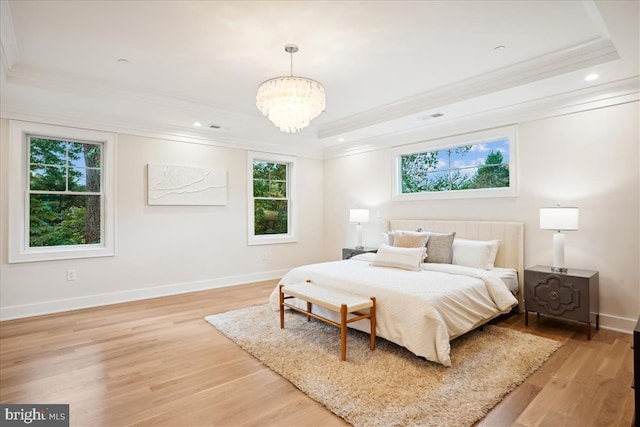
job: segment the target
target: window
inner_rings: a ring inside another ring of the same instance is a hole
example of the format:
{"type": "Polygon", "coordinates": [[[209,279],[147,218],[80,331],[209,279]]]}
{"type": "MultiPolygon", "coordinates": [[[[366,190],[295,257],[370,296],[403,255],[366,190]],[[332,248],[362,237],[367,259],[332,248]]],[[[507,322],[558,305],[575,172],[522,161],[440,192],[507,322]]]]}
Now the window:
{"type": "Polygon", "coordinates": [[[394,199],[401,200],[478,197],[500,197],[517,195],[515,161],[516,146],[515,129],[511,127],[493,131],[478,132],[474,134],[406,147],[394,150],[394,187],[395,191],[394,199]]]}
{"type": "Polygon", "coordinates": [[[115,230],[114,163],[115,137],[111,134],[100,132],[12,121],[11,125],[10,220],[10,262],[50,260],[114,255],[114,242],[115,230]]]}
{"type": "Polygon", "coordinates": [[[249,234],[248,245],[258,244],[283,243],[296,241],[294,206],[294,170],[295,158],[262,153],[249,152],[248,158],[249,182],[248,192],[249,196],[249,234]]]}
{"type": "Polygon", "coordinates": [[[29,196],[29,247],[45,247],[90,244],[100,244],[102,223],[101,218],[101,159],[102,143],[96,143],[50,139],[28,134],[28,152],[30,170],[28,190],[29,196]]]}

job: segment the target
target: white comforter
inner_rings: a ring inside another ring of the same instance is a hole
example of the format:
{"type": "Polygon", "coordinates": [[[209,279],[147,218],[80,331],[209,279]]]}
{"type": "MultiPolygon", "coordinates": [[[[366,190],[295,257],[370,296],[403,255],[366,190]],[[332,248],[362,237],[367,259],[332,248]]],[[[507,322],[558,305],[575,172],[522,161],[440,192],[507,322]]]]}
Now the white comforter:
{"type": "MultiPolygon", "coordinates": [[[[279,282],[284,285],[311,280],[317,284],[364,296],[375,296],[377,307],[377,335],[404,347],[417,355],[450,367],[450,340],[469,331],[502,313],[506,313],[517,304],[517,300],[497,276],[488,271],[446,264],[422,264],[422,271],[417,272],[369,265],[372,254],[366,254],[347,260],[308,265],[296,268],[287,273],[279,282]]],[[[314,305],[314,312],[338,321],[337,314],[314,305]]],[[[349,326],[370,333],[369,321],[358,321],[349,326]]],[[[271,306],[277,311],[279,307],[278,286],[270,296],[271,306]]],[[[300,307],[306,307],[305,303],[296,300],[300,307]]]]}

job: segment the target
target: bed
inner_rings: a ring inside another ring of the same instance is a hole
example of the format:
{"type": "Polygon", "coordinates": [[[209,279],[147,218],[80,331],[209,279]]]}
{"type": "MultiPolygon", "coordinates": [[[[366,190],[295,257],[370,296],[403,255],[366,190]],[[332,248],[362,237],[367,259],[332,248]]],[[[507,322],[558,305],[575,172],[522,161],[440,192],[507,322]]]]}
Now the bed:
{"type": "MultiPolygon", "coordinates": [[[[377,335],[406,348],[418,356],[451,367],[450,341],[511,310],[522,300],[523,254],[523,223],[512,222],[421,220],[390,220],[388,230],[429,231],[433,237],[438,233],[455,233],[454,253],[462,254],[461,244],[499,241],[492,268],[476,268],[466,265],[420,262],[416,270],[386,266],[380,262],[389,253],[403,257],[416,249],[392,248],[382,244],[378,254],[367,253],[345,260],[307,265],[292,269],[280,280],[280,284],[291,284],[310,280],[315,284],[363,296],[375,296],[377,300],[377,335]]],[[[315,313],[337,321],[337,314],[314,305],[315,313]]],[[[273,310],[278,310],[279,303],[278,286],[269,297],[273,310]]],[[[369,333],[369,322],[353,322],[350,327],[369,333]]],[[[303,309],[306,305],[305,301],[293,301],[303,309]]]]}

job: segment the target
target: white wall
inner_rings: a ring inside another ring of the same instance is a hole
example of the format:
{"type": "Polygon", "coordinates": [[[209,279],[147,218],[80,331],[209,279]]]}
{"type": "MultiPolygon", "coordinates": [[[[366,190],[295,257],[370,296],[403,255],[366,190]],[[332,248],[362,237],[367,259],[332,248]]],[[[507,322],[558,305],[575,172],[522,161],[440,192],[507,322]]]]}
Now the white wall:
{"type": "Polygon", "coordinates": [[[1,243],[0,252],[0,315],[3,319],[188,291],[279,277],[293,266],[319,261],[322,254],[322,161],[299,158],[297,164],[299,219],[299,239],[298,243],[247,246],[247,192],[246,151],[120,134],[117,143],[117,253],[116,257],[13,264],[7,264],[7,225],[8,120],[1,120],[0,226],[1,243]],[[214,166],[228,169],[228,206],[149,206],[146,202],[146,166],[149,162],[190,166],[214,166]],[[77,281],[66,281],[67,269],[77,270],[77,281]]]}
{"type": "Polygon", "coordinates": [[[600,303],[603,326],[630,331],[640,311],[640,200],[638,102],[519,124],[519,197],[511,198],[410,202],[391,202],[391,155],[388,149],[322,161],[299,158],[297,171],[300,214],[299,243],[247,247],[246,206],[246,151],[120,134],[118,138],[117,257],[16,264],[7,264],[7,182],[8,120],[0,120],[0,315],[3,319],[220,286],[278,277],[293,266],[339,258],[343,246],[355,245],[355,226],[347,221],[350,207],[372,208],[371,222],[364,225],[363,240],[366,245],[376,246],[389,218],[508,220],[525,222],[525,266],[551,263],[551,232],[538,229],[538,208],[556,204],[580,206],[580,230],[566,234],[566,263],[569,267],[600,270],[600,303]],[[146,201],[146,165],[150,163],[225,167],[228,171],[229,199],[227,207],[147,206],[146,201]],[[78,281],[66,282],[66,269],[76,269],[78,281]]]}
{"type": "Polygon", "coordinates": [[[538,264],[549,265],[551,261],[552,231],[539,230],[538,211],[540,207],[557,205],[580,207],[579,231],[566,232],[565,262],[568,267],[600,271],[600,308],[602,325],[615,329],[631,331],[640,311],[640,264],[639,239],[640,233],[639,119],[638,102],[518,124],[519,156],[519,196],[512,198],[445,200],[412,202],[391,202],[391,154],[389,149],[325,160],[324,170],[325,236],[333,235],[325,244],[326,258],[337,253],[342,245],[355,245],[355,226],[348,223],[348,208],[365,207],[372,209],[372,222],[363,225],[363,244],[377,246],[389,218],[417,218],[521,221],[525,224],[525,267],[538,264]]]}

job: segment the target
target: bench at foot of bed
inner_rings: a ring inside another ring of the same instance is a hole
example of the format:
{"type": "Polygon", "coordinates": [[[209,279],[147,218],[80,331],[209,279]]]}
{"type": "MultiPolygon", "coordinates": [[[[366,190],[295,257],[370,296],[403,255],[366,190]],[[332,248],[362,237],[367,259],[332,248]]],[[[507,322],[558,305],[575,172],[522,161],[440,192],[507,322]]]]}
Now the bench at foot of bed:
{"type": "Polygon", "coordinates": [[[341,360],[346,360],[346,344],[347,324],[368,318],[370,322],[370,349],[375,350],[376,331],[376,301],[375,297],[368,298],[325,288],[314,284],[310,281],[287,285],[279,285],[280,293],[279,297],[280,311],[280,327],[284,329],[284,307],[306,314],[309,321],[311,317],[339,328],[341,332],[341,360]],[[312,312],[313,304],[340,313],[340,324],[312,312]],[[291,298],[296,298],[304,301],[308,304],[306,310],[285,302],[291,298]],[[348,319],[349,313],[355,316],[348,319]],[[360,312],[367,310],[364,314],[360,312]]]}

